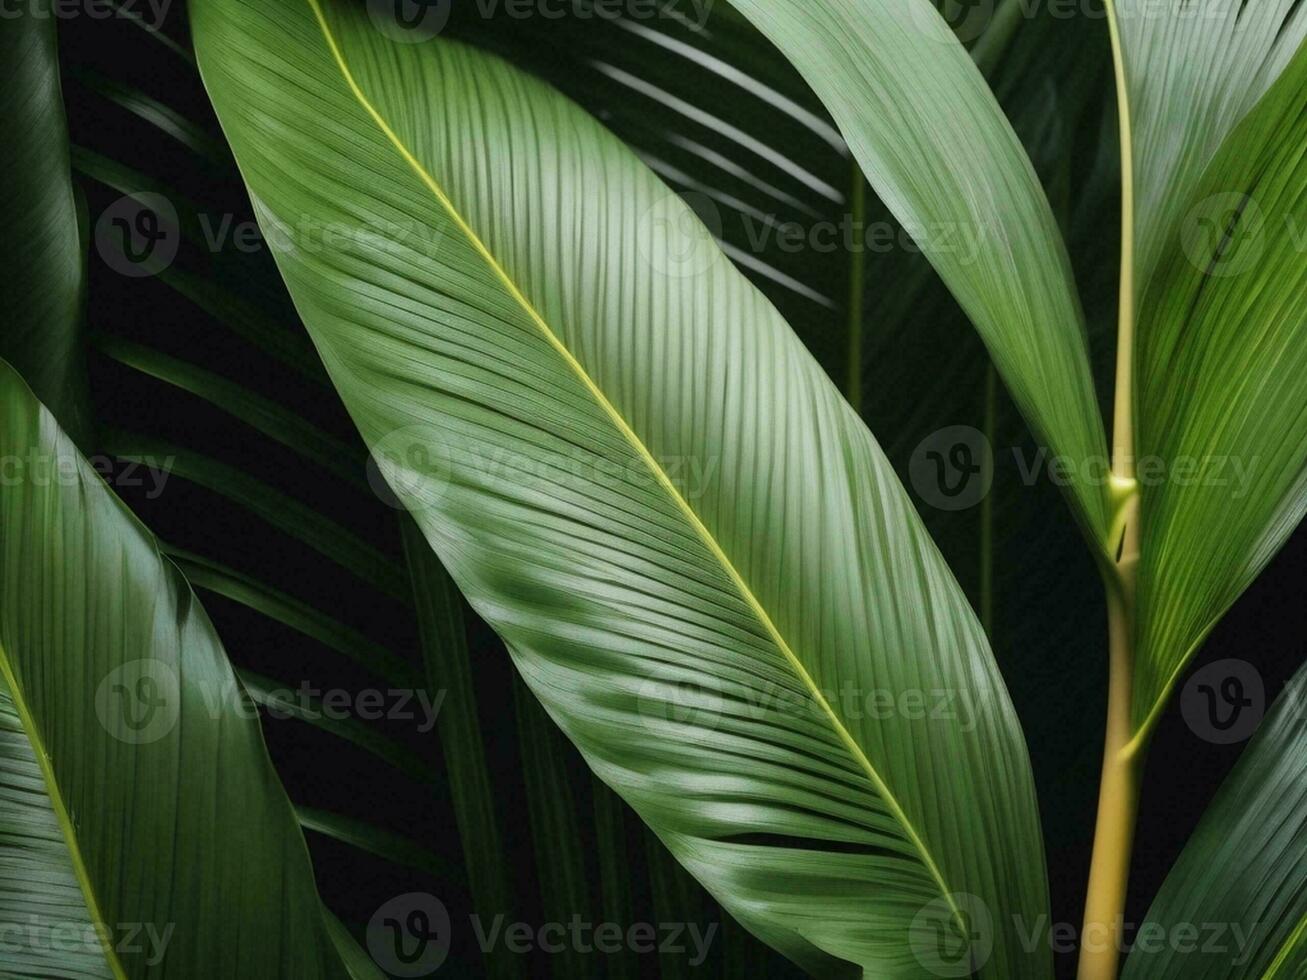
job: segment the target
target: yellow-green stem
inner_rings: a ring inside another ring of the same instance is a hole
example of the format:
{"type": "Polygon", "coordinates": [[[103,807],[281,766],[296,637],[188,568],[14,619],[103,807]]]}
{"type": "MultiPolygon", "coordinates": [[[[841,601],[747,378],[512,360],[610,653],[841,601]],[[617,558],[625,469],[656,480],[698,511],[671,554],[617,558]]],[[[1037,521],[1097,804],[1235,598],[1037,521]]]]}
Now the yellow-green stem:
{"type": "Polygon", "coordinates": [[[1108,708],[1098,810],[1079,960],[1078,980],[1116,980],[1123,939],[1123,924],[1139,795],[1143,755],[1127,751],[1133,735],[1132,703],[1134,575],[1135,556],[1130,556],[1107,576],[1110,672],[1108,708]]]}
{"type": "Polygon", "coordinates": [[[1131,116],[1120,26],[1114,0],[1107,0],[1117,94],[1122,170],[1121,259],[1117,362],[1114,401],[1112,478],[1113,529],[1107,544],[1114,561],[1105,570],[1109,631],[1109,694],[1099,802],[1080,951],[1078,980],[1116,980],[1122,953],[1125,909],[1145,752],[1134,746],[1133,689],[1136,583],[1141,541],[1139,496],[1136,474],[1134,363],[1136,310],[1134,272],[1134,167],[1131,116]]]}

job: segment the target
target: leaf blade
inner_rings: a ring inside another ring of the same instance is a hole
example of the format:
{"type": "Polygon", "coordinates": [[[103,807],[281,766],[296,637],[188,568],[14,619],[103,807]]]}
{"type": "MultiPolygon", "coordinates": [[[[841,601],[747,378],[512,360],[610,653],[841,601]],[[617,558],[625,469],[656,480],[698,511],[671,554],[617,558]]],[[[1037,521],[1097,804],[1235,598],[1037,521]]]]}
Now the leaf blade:
{"type": "Polygon", "coordinates": [[[1152,727],[1180,673],[1210,630],[1271,559],[1307,511],[1307,390],[1303,383],[1307,352],[1300,310],[1307,269],[1295,232],[1307,224],[1307,199],[1301,191],[1307,168],[1307,123],[1300,108],[1307,95],[1307,52],[1304,48],[1253,113],[1236,128],[1190,194],[1190,214],[1220,220],[1219,234],[1187,237],[1177,232],[1141,306],[1138,349],[1140,454],[1171,468],[1159,479],[1141,473],[1142,554],[1139,569],[1138,665],[1133,714],[1142,739],[1152,727]]]}
{"type": "MultiPolygon", "coordinates": [[[[1046,899],[1026,752],[980,630],[869,434],[769,305],[711,251],[703,275],[671,276],[640,263],[639,206],[674,224],[687,212],[608,135],[557,97],[496,61],[454,45],[392,46],[349,7],[312,3],[274,21],[251,4],[214,0],[195,9],[201,68],[266,226],[282,235],[303,212],[350,229],[370,219],[409,231],[378,251],[349,234],[330,255],[292,246],[277,255],[301,313],[367,442],[396,450],[386,473],[479,613],[505,637],[529,685],[603,778],[635,806],[718,897],[772,944],[818,969],[920,970],[907,941],[912,918],[934,900],[948,919],[958,891],[976,890],[990,908],[1040,908],[1046,899]],[[824,692],[844,682],[861,691],[947,688],[972,699],[979,735],[903,717],[886,721],[837,712],[824,692]],[[699,724],[646,717],[639,702],[666,709],[678,682],[706,679],[723,702],[715,739],[699,724]],[[727,461],[722,475],[696,493],[679,487],[666,470],[672,458],[727,461]],[[755,878],[760,865],[781,868],[818,898],[804,913],[755,878]],[[727,361],[762,369],[775,425],[752,426],[740,405],[766,405],[727,361]],[[945,758],[965,759],[938,790],[968,803],[946,804],[911,773],[945,758]],[[509,176],[542,190],[520,202],[480,175],[509,176]],[[788,510],[815,478],[825,505],[803,518],[788,510]],[[630,303],[646,289],[663,298],[653,322],[630,303]],[[843,574],[855,579],[831,606],[816,595],[843,574]],[[605,261],[595,230],[614,236],[621,260],[605,261]],[[726,385],[726,408],[689,394],[726,385]],[[959,808],[969,824],[968,847],[954,842],[959,808]],[[582,473],[565,478],[570,451],[580,452],[582,473]],[[632,317],[628,347],[611,327],[632,317]],[[308,117],[336,122],[314,138],[308,117]],[[298,76],[264,71],[268,63],[293,66],[298,76]],[[405,103],[404,91],[446,101],[405,103]],[[757,771],[742,773],[736,753],[753,759],[757,771]],[[778,465],[776,493],[762,476],[778,465]],[[877,766],[893,768],[893,791],[877,766]],[[995,782],[1012,792],[993,800],[995,782]]],[[[1044,976],[1047,953],[1023,952],[1005,930],[987,967],[994,976],[1044,976]]]]}
{"type": "Polygon", "coordinates": [[[772,0],[740,0],[736,5],[796,64],[835,118],[869,181],[892,213],[908,228],[978,330],[1011,394],[1038,437],[1075,463],[1067,494],[1091,544],[1105,547],[1110,509],[1101,473],[1108,455],[1090,368],[1084,320],[1065,246],[1035,171],[979,71],[928,0],[856,2],[829,0],[800,7],[772,0]],[[970,260],[957,250],[954,235],[973,248],[970,260]]]}
{"type": "Polygon", "coordinates": [[[1210,922],[1225,927],[1223,936],[1208,942],[1178,949],[1173,941],[1157,949],[1133,951],[1126,961],[1123,980],[1235,980],[1296,977],[1307,964],[1307,945],[1303,923],[1307,921],[1307,748],[1307,670],[1302,668],[1264,721],[1183,850],[1149,910],[1143,929],[1161,929],[1166,936],[1179,936],[1178,926],[1210,922]]]}
{"type": "MultiPolygon", "coordinates": [[[[159,934],[174,925],[166,952],[170,968],[198,978],[256,971],[271,960],[287,975],[307,978],[344,975],[325,948],[328,941],[303,839],[267,756],[262,738],[210,623],[179,572],[159,554],[152,538],[109,491],[12,368],[0,361],[0,446],[8,457],[29,460],[33,470],[1,486],[0,647],[8,687],[21,701],[40,740],[33,748],[45,760],[51,798],[64,800],[71,840],[83,857],[88,907],[101,922],[152,924],[159,934]],[[185,889],[194,875],[208,883],[203,893],[185,889]],[[233,926],[243,935],[239,948],[225,939],[233,926]],[[53,467],[58,479],[40,476],[40,460],[53,467]],[[114,695],[137,691],[121,705],[114,695]]],[[[145,949],[118,949],[122,976],[141,976],[149,966],[145,949]]]]}

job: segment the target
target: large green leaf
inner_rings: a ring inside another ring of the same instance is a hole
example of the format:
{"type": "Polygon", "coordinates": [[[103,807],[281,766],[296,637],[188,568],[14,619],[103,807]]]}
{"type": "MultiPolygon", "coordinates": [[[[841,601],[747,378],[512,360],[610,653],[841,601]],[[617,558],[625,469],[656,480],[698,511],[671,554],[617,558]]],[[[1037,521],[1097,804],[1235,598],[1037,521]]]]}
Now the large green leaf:
{"type": "Polygon", "coordinates": [[[302,835],[266,754],[259,725],[206,616],[176,568],[160,555],[152,538],[108,489],[11,367],[0,361],[0,453],[8,464],[0,489],[0,731],[0,812],[6,816],[0,842],[0,907],[21,918],[29,913],[55,928],[102,923],[114,940],[105,950],[83,942],[65,959],[58,943],[66,932],[21,933],[16,976],[212,977],[251,976],[323,977],[345,975],[331,949],[302,835]],[[166,940],[164,954],[141,940],[151,929],[166,940]],[[15,894],[31,904],[15,909],[15,894]]]}
{"type": "Polygon", "coordinates": [[[1225,140],[1280,74],[1307,35],[1307,7],[1292,0],[1109,0],[1118,30],[1126,84],[1131,143],[1134,214],[1134,274],[1136,290],[1141,296],[1173,244],[1174,236],[1192,205],[1193,189],[1225,140]]]}
{"type": "Polygon", "coordinates": [[[7,13],[0,37],[0,65],[4,66],[4,83],[0,88],[0,158],[7,188],[0,203],[0,222],[7,231],[0,239],[0,265],[4,270],[4,323],[0,330],[0,355],[16,366],[69,432],[81,441],[87,420],[85,403],[86,381],[79,336],[85,283],[85,268],[70,170],[68,136],[61,96],[53,17],[49,0],[38,0],[16,16],[7,13]]]}
{"type": "Polygon", "coordinates": [[[1135,947],[1127,961],[1123,980],[1296,980],[1307,974],[1307,666],[1287,688],[1238,763],[1172,869],[1138,933],[1135,947]]]}
{"type": "Polygon", "coordinates": [[[842,223],[865,182],[816,97],[773,45],[724,0],[712,4],[705,27],[678,14],[681,0],[657,0],[661,15],[649,18],[632,9],[611,17],[586,17],[581,7],[571,16],[545,19],[516,17],[503,6],[491,18],[475,5],[455,6],[444,34],[492,51],[545,79],[599,118],[671,187],[687,198],[710,226],[726,254],[773,301],[809,349],[839,384],[849,378],[864,320],[857,316],[856,275],[868,259],[866,251],[795,245],[785,237],[796,228],[815,234],[824,227],[831,243],[840,240],[842,223]]]}
{"type": "Polygon", "coordinates": [[[356,423],[458,584],[506,641],[534,692],[603,778],[637,809],[684,864],[753,932],[822,974],[920,975],[936,931],[992,917],[993,951],[972,946],[986,977],[1046,976],[1048,949],[1024,950],[1011,921],[1047,907],[1040,836],[1023,741],[980,628],[870,435],[773,309],[729,264],[685,206],[600,126],[550,90],[493,59],[451,43],[395,44],[352,5],[309,2],[272,9],[240,0],[205,0],[192,8],[201,68],[296,303],[356,423]],[[366,227],[391,229],[382,248],[366,227]],[[884,711],[885,694],[910,706],[884,711]]]}
{"type": "Polygon", "coordinates": [[[1083,316],[1062,237],[1032,165],[975,64],[928,0],[822,0],[800,5],[781,0],[736,0],[736,4],[794,62],[831,112],[879,197],[910,231],[977,328],[1010,392],[1039,438],[1073,462],[1067,492],[1091,542],[1106,543],[1109,507],[1104,476],[1106,444],[1090,369],[1083,316]]]}
{"type": "Polygon", "coordinates": [[[1307,325],[1302,312],[1307,289],[1307,260],[1301,239],[1307,218],[1307,52],[1302,50],[1252,114],[1237,126],[1189,196],[1189,221],[1170,238],[1165,258],[1141,304],[1137,353],[1142,549],[1139,577],[1138,669],[1134,700],[1135,723],[1146,729],[1155,721],[1175,680],[1210,629],[1270,560],[1307,511],[1307,325]]]}

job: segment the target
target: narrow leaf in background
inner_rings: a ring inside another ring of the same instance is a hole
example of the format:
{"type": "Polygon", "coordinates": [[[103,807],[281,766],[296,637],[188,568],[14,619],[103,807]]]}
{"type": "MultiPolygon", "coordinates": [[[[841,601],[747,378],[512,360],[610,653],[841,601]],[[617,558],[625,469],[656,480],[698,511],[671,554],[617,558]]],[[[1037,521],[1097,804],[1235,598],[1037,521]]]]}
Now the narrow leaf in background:
{"type": "Polygon", "coordinates": [[[1032,164],[975,64],[928,0],[817,0],[800,6],[783,0],[737,0],[736,4],[794,62],[831,112],[877,194],[910,231],[981,335],[1002,378],[1038,438],[1074,462],[1066,492],[1092,547],[1105,548],[1109,515],[1106,443],[1089,364],[1085,325],[1065,245],[1032,164]]]}

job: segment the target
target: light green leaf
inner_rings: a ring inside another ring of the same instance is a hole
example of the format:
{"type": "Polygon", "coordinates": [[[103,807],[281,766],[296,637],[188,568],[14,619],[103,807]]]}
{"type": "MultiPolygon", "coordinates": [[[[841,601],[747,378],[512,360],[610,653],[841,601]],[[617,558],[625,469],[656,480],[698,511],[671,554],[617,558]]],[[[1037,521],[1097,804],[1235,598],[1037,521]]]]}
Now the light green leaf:
{"type": "Polygon", "coordinates": [[[1141,297],[1173,244],[1174,237],[1192,204],[1193,189],[1229,135],[1281,73],[1307,35],[1307,7],[1292,0],[1109,0],[1118,28],[1126,82],[1133,165],[1135,287],[1141,297]]]}
{"type": "Polygon", "coordinates": [[[1142,554],[1139,570],[1137,666],[1134,706],[1136,725],[1149,730],[1186,662],[1217,621],[1267,564],[1307,511],[1307,324],[1302,311],[1307,289],[1307,139],[1307,50],[1298,56],[1254,112],[1235,129],[1189,197],[1187,225],[1170,239],[1166,256],[1141,304],[1137,352],[1142,554]]]}
{"type": "Polygon", "coordinates": [[[331,950],[302,835],[272,768],[256,720],[208,619],[177,569],[160,555],[152,538],[111,493],[10,366],[0,361],[0,453],[10,464],[0,490],[0,669],[5,689],[0,698],[0,813],[13,814],[0,837],[0,903],[9,911],[19,888],[33,904],[16,912],[41,916],[56,927],[102,924],[115,941],[101,950],[82,945],[67,958],[42,950],[39,934],[21,950],[17,976],[210,977],[254,976],[317,977],[344,976],[331,950]],[[165,948],[124,940],[129,927],[159,937],[165,948]],[[49,905],[37,899],[48,888],[49,905]]]}
{"type": "Polygon", "coordinates": [[[85,262],[70,171],[68,135],[61,95],[54,20],[48,0],[37,0],[22,13],[6,15],[0,37],[0,65],[4,65],[4,84],[0,86],[0,167],[5,176],[5,191],[0,202],[0,219],[7,232],[0,240],[0,265],[4,270],[3,302],[4,318],[0,331],[0,356],[11,361],[74,437],[82,442],[87,421],[85,366],[79,341],[85,288],[85,262]]]}
{"type": "Polygon", "coordinates": [[[1307,974],[1307,670],[1305,666],[1290,684],[1245,751],[1168,876],[1137,935],[1139,940],[1127,961],[1122,980],[1296,980],[1307,974]],[[1189,947],[1181,930],[1197,931],[1200,938],[1189,947]],[[1150,934],[1163,939],[1144,948],[1140,943],[1150,934]]]}
{"type": "Polygon", "coordinates": [[[1007,387],[1038,438],[1076,464],[1067,489],[1076,514],[1092,543],[1106,545],[1109,508],[1105,483],[1106,442],[1091,375],[1084,322],[1063,240],[1031,163],[975,64],[928,0],[818,0],[800,5],[784,0],[737,0],[736,5],[793,61],[829,109],[879,198],[912,234],[981,335],[1007,387]]]}
{"type": "Polygon", "coordinates": [[[355,6],[204,0],[192,8],[201,68],[298,308],[366,441],[472,605],[506,640],[531,689],[608,784],[629,801],[691,872],[753,932],[821,975],[920,976],[938,932],[969,928],[948,951],[1002,979],[1048,976],[1048,947],[1025,951],[1010,922],[1046,911],[1045,872],[1025,746],[981,630],[871,436],[771,306],[732,268],[682,203],[605,130],[549,89],[494,59],[452,43],[394,44],[355,6]],[[994,927],[992,951],[966,942],[986,914],[994,927]],[[325,248],[295,232],[307,226],[334,229],[325,248]],[[382,244],[367,228],[392,229],[382,244]]]}

